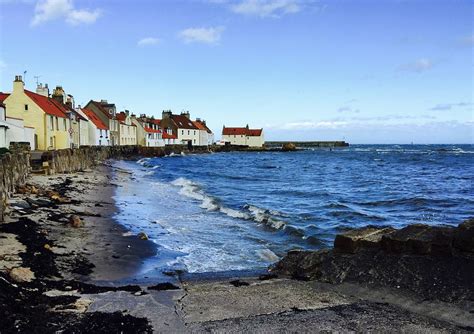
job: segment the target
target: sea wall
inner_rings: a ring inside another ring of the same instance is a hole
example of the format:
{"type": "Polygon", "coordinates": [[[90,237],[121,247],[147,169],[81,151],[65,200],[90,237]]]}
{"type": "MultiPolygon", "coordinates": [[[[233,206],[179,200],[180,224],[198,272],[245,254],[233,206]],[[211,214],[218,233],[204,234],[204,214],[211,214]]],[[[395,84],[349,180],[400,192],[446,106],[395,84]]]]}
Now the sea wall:
{"type": "Polygon", "coordinates": [[[4,214],[7,203],[7,200],[10,196],[17,188],[25,183],[30,171],[30,156],[29,151],[18,151],[16,152],[6,153],[0,156],[0,221],[4,221],[4,214]]]}
{"type": "MultiPolygon", "coordinates": [[[[107,159],[131,159],[139,157],[160,157],[174,153],[174,154],[189,153],[191,152],[188,148],[180,145],[173,145],[175,146],[157,147],[125,146],[98,147],[96,146],[85,146],[78,149],[67,149],[45,152],[38,158],[34,160],[35,172],[39,172],[47,174],[68,173],[84,170],[90,168],[107,159]]],[[[191,153],[203,153],[208,152],[208,148],[193,148],[191,153]]]]}

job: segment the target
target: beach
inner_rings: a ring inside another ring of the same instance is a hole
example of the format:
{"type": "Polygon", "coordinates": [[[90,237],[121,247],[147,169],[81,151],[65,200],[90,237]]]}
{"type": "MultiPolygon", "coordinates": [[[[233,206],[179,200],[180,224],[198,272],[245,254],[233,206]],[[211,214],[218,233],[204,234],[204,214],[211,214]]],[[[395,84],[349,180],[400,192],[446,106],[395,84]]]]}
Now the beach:
{"type": "MultiPolygon", "coordinates": [[[[109,161],[93,169],[75,173],[50,176],[34,175],[10,200],[10,210],[7,221],[0,225],[1,248],[0,275],[2,332],[52,332],[60,330],[79,332],[240,332],[244,331],[257,332],[379,331],[392,332],[470,332],[474,327],[470,288],[456,300],[423,293],[408,286],[397,287],[390,282],[370,282],[364,277],[339,281],[292,274],[294,264],[291,256],[270,272],[228,272],[197,274],[177,272],[145,277],[139,273],[147,259],[160,256],[157,245],[142,235],[133,234],[115,220],[117,208],[114,198],[115,189],[125,182],[134,182],[129,171],[120,168],[109,161]],[[34,313],[41,309],[41,315],[34,313]]],[[[344,259],[367,262],[366,255],[346,255],[344,259]]],[[[462,256],[465,266],[472,266],[472,257],[462,256]]],[[[380,270],[384,263],[373,264],[373,270],[380,270]]],[[[328,272],[339,277],[336,266],[328,272]]],[[[306,270],[301,262],[298,266],[300,274],[306,270]]],[[[371,272],[371,264],[362,270],[371,272]]]]}

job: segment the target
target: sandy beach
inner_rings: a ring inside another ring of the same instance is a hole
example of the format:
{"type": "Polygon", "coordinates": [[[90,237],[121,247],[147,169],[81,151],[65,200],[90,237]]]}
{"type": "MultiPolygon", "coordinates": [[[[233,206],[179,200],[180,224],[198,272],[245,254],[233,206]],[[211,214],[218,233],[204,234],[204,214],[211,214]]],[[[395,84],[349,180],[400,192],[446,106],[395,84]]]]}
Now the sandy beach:
{"type": "Polygon", "coordinates": [[[0,225],[0,315],[3,320],[1,332],[93,332],[122,332],[126,333],[155,332],[312,332],[330,331],[438,333],[471,332],[474,327],[472,301],[466,300],[458,303],[432,299],[395,287],[367,286],[362,282],[333,284],[316,280],[294,279],[280,272],[256,276],[251,274],[233,273],[226,275],[184,275],[148,277],[146,282],[138,279],[141,267],[148,257],[158,256],[156,245],[142,236],[132,235],[113,219],[118,209],[113,200],[114,189],[124,182],[132,182],[130,173],[108,162],[94,169],[72,174],[49,176],[39,175],[31,176],[26,186],[10,199],[10,209],[7,222],[0,225]]]}

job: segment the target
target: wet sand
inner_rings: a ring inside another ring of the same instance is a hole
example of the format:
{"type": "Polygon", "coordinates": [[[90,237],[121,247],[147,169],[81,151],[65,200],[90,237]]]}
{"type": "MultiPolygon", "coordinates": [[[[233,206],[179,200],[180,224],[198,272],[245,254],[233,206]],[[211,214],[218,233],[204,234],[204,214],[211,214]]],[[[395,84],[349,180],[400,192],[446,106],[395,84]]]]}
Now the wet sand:
{"type": "MultiPolygon", "coordinates": [[[[73,183],[65,187],[64,195],[72,198],[75,202],[71,204],[62,204],[58,212],[48,212],[49,217],[58,213],[56,220],[62,223],[58,225],[53,222],[47,223],[51,231],[51,237],[56,240],[63,253],[78,252],[94,265],[90,274],[81,276],[80,279],[90,281],[119,282],[134,276],[138,273],[145,259],[156,255],[156,245],[151,241],[139,239],[136,235],[129,235],[128,230],[114,220],[114,215],[118,210],[112,198],[119,179],[123,182],[129,175],[108,165],[103,165],[86,172],[79,172],[72,175],[42,176],[31,176],[31,183],[39,187],[50,188],[60,187],[68,180],[73,183]],[[78,215],[84,223],[83,227],[76,229],[69,227],[66,222],[71,214],[78,215]]],[[[41,209],[29,214],[29,218],[35,221],[48,221],[44,218],[44,214],[41,209]]]]}

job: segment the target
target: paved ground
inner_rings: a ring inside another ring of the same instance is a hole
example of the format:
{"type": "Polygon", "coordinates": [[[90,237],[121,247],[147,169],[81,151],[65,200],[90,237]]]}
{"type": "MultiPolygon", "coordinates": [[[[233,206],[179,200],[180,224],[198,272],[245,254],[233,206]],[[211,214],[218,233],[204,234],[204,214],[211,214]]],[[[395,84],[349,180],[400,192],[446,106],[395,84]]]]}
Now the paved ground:
{"type": "Polygon", "coordinates": [[[286,279],[276,279],[265,281],[254,279],[245,279],[236,284],[231,284],[230,280],[209,282],[185,282],[180,290],[157,291],[145,290],[148,294],[137,296],[123,291],[92,295],[83,297],[93,301],[88,310],[105,312],[124,311],[135,316],[148,318],[156,332],[203,332],[236,333],[248,332],[263,333],[290,333],[336,331],[341,332],[378,332],[427,333],[450,333],[471,332],[474,327],[474,315],[453,306],[413,299],[390,291],[369,290],[347,284],[338,286],[315,282],[305,282],[286,279]]]}

